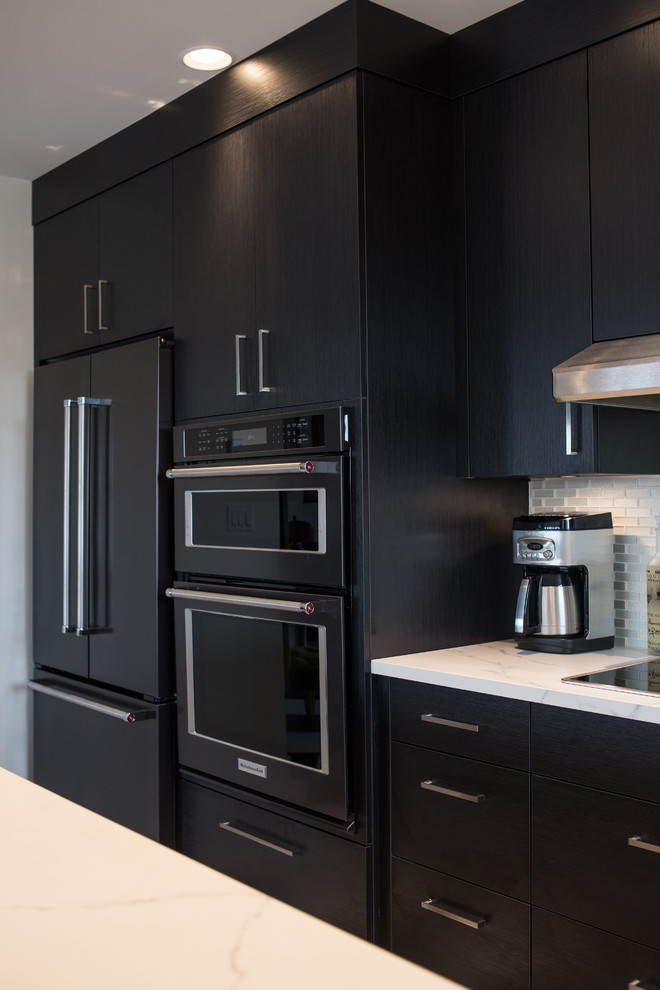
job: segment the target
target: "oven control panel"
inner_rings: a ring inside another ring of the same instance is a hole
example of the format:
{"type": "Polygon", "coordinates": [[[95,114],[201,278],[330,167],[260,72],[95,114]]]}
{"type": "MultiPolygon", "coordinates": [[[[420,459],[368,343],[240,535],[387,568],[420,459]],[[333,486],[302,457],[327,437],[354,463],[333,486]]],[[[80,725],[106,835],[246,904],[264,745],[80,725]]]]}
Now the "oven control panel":
{"type": "Polygon", "coordinates": [[[342,448],[339,416],[340,410],[330,411],[214,422],[174,428],[174,460],[212,460],[225,457],[281,453],[291,451],[314,451],[337,450],[342,448]]]}

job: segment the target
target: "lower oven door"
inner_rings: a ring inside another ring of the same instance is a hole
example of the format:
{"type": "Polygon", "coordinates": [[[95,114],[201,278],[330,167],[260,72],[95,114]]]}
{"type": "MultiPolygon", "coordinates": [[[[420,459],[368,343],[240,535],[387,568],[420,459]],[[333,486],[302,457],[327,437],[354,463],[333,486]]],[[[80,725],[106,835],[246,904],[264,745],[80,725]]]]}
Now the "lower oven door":
{"type": "Polygon", "coordinates": [[[348,820],[347,796],[343,603],[341,597],[267,594],[262,592],[188,584],[170,588],[166,593],[175,600],[179,763],[190,768],[278,800],[340,820],[348,820]]]}

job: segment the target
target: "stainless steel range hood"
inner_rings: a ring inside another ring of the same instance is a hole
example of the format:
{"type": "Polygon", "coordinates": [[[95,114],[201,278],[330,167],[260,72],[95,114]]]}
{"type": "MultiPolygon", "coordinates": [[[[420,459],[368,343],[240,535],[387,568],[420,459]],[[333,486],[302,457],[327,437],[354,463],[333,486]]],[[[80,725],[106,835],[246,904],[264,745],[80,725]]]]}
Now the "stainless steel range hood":
{"type": "Polygon", "coordinates": [[[595,343],[553,369],[553,395],[558,402],[581,402],[646,409],[660,409],[660,334],[655,334],[595,343]]]}

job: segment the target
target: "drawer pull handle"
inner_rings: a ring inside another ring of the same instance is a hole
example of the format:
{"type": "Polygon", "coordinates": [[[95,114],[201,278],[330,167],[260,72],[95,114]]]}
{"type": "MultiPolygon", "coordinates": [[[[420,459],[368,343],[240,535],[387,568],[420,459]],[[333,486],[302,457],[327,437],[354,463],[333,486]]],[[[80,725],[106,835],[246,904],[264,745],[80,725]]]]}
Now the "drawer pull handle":
{"type": "Polygon", "coordinates": [[[446,918],[457,922],[473,929],[478,930],[486,925],[486,919],[466,912],[458,913],[454,910],[438,906],[431,898],[421,902],[421,907],[426,910],[431,911],[446,918]]]}
{"type": "Polygon", "coordinates": [[[424,789],[473,803],[479,803],[485,801],[487,795],[483,794],[472,794],[458,791],[440,786],[433,783],[432,780],[426,780],[421,782],[420,787],[424,789]]]}
{"type": "Polygon", "coordinates": [[[658,984],[645,981],[637,980],[632,980],[628,985],[628,990],[660,990],[658,984]]]}
{"type": "Polygon", "coordinates": [[[299,853],[298,849],[273,842],[258,833],[252,831],[244,826],[238,827],[230,821],[219,822],[219,827],[224,830],[232,833],[264,846],[289,857],[293,857],[299,853]]]}
{"type": "Polygon", "coordinates": [[[628,839],[628,845],[637,848],[660,854],[660,845],[656,845],[649,843],[643,841],[640,836],[633,836],[628,839]]]}
{"type": "Polygon", "coordinates": [[[467,723],[446,719],[430,714],[421,714],[421,721],[445,726],[473,732],[479,732],[479,725],[475,724],[467,723]]]}

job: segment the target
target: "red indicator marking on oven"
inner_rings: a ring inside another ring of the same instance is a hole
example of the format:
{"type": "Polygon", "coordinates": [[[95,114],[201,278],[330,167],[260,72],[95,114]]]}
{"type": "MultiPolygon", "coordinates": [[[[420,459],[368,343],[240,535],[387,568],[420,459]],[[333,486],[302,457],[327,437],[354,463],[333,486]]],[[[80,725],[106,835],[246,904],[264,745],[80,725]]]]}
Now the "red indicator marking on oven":
{"type": "Polygon", "coordinates": [[[127,720],[130,724],[131,723],[135,722],[136,718],[134,714],[130,712],[127,716],[127,720]]]}
{"type": "Polygon", "coordinates": [[[312,614],[314,611],[314,604],[310,602],[309,602],[305,604],[305,612],[308,614],[312,614]]]}
{"type": "Polygon", "coordinates": [[[305,464],[304,468],[306,473],[310,473],[314,471],[314,466],[313,462],[307,461],[305,464]]]}

